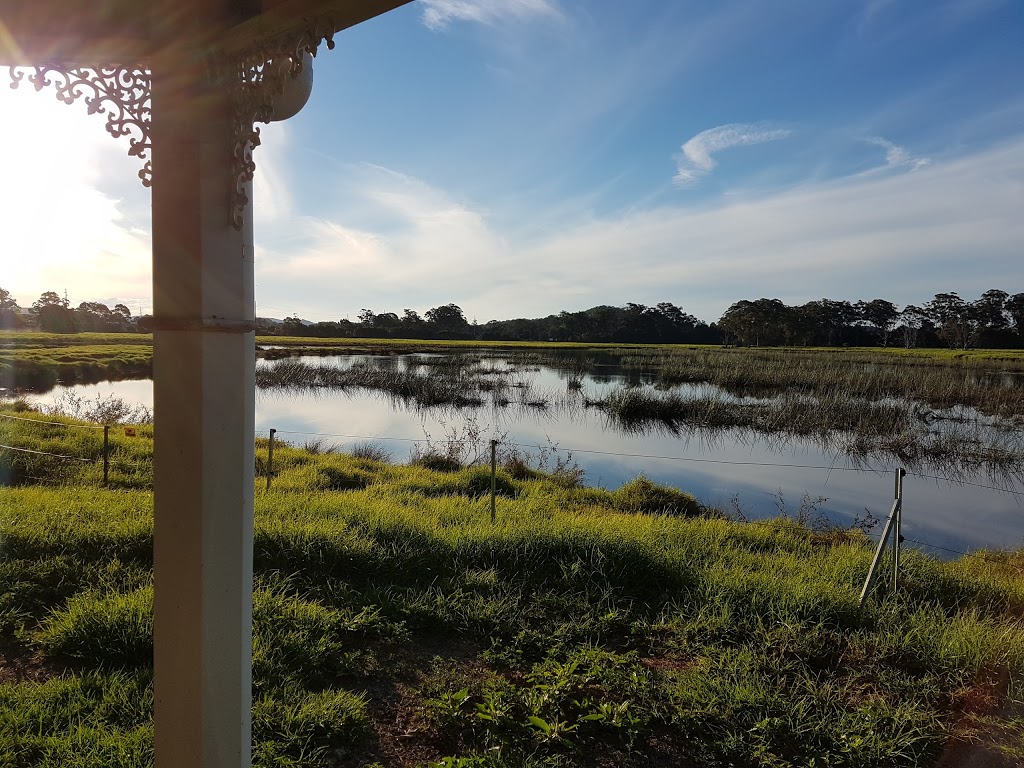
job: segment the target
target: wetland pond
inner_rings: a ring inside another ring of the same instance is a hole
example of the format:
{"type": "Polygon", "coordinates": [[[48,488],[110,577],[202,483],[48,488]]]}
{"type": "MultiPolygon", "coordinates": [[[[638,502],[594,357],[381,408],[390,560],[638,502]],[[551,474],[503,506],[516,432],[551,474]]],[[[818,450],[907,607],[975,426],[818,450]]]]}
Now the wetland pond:
{"type": "MultiPolygon", "coordinates": [[[[398,462],[407,461],[413,451],[434,450],[485,461],[490,439],[499,439],[502,452],[516,450],[551,469],[557,461],[571,461],[585,471],[585,484],[613,488],[639,475],[692,492],[704,504],[752,519],[785,512],[794,518],[803,512],[846,525],[868,511],[880,520],[876,534],[892,506],[895,469],[905,467],[903,529],[909,544],[944,558],[974,548],[1016,548],[1024,543],[1024,392],[1020,372],[910,363],[883,365],[817,356],[690,351],[640,353],[482,350],[445,354],[300,354],[264,345],[257,363],[256,430],[259,437],[276,428],[279,439],[297,445],[317,442],[344,450],[372,442],[398,462]]],[[[115,396],[131,403],[152,407],[152,382],[135,380],[60,387],[30,399],[43,406],[65,399],[115,396]]]]}

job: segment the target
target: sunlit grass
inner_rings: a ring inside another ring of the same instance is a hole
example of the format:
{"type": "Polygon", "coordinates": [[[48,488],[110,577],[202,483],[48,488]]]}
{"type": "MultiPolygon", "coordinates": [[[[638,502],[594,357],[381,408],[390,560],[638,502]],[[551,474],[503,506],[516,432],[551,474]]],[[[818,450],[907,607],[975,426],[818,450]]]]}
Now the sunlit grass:
{"type": "MultiPolygon", "coordinates": [[[[146,343],[94,344],[78,344],[62,346],[16,346],[12,348],[0,348],[0,383],[8,388],[21,388],[43,390],[51,388],[59,381],[65,383],[91,383],[107,379],[146,378],[152,373],[152,346],[146,343]]],[[[117,334],[101,334],[105,336],[113,336],[117,334]]]]}
{"type": "MultiPolygon", "coordinates": [[[[872,554],[871,541],[857,532],[836,536],[813,532],[786,518],[741,525],[700,507],[687,494],[640,479],[614,490],[587,488],[509,462],[499,470],[496,523],[490,521],[488,469],[389,464],[376,458],[280,445],[275,452],[275,479],[269,492],[261,476],[256,488],[254,631],[254,753],[256,765],[423,765],[427,760],[466,765],[754,765],[930,766],[951,743],[989,745],[984,757],[1023,754],[1014,701],[1024,667],[1024,560],[1019,552],[985,552],[946,562],[906,551],[899,592],[858,605],[858,592],[872,554]]],[[[19,665],[32,673],[0,685],[0,765],[144,766],[152,760],[152,500],[147,477],[125,478],[122,489],[100,489],[94,466],[74,476],[0,489],[0,671],[19,665]]],[[[120,458],[145,464],[152,452],[151,427],[138,427],[136,437],[116,436],[120,458]]],[[[55,447],[96,455],[97,435],[85,430],[55,447]]],[[[265,442],[256,451],[266,472],[265,442]]]]}

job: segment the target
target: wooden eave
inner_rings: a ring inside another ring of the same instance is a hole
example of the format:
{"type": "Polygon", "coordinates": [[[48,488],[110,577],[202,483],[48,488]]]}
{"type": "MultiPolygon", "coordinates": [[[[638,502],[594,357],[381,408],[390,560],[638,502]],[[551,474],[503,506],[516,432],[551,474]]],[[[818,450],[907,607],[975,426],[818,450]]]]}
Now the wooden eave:
{"type": "Polygon", "coordinates": [[[321,31],[338,32],[405,4],[411,0],[204,0],[154,0],[148,3],[137,0],[0,0],[0,65],[123,66],[145,67],[158,52],[169,46],[190,45],[207,49],[213,56],[233,57],[258,48],[263,44],[303,30],[315,19],[321,31]],[[328,20],[332,29],[323,28],[328,20]]]}

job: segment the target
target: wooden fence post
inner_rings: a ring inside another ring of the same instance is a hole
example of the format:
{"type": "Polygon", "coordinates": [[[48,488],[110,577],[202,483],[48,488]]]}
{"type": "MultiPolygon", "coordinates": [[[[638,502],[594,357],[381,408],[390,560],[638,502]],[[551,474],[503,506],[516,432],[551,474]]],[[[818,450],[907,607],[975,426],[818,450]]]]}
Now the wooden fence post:
{"type": "Polygon", "coordinates": [[[105,488],[108,484],[109,470],[109,433],[110,429],[109,425],[104,425],[103,444],[103,484],[105,488]]]}
{"type": "Polygon", "coordinates": [[[903,479],[906,473],[904,469],[900,468],[896,473],[895,488],[895,496],[898,502],[898,507],[896,511],[896,516],[893,533],[893,557],[892,590],[895,595],[897,585],[901,545],[903,537],[901,533],[902,513],[903,479]]]}
{"type": "Polygon", "coordinates": [[[268,457],[266,470],[267,474],[266,483],[266,490],[269,491],[271,487],[273,472],[273,453],[275,441],[276,429],[272,428],[269,431],[268,457]]]}
{"type": "Polygon", "coordinates": [[[496,448],[499,441],[492,439],[490,443],[491,475],[490,492],[490,503],[491,521],[493,525],[496,521],[496,448]]]}

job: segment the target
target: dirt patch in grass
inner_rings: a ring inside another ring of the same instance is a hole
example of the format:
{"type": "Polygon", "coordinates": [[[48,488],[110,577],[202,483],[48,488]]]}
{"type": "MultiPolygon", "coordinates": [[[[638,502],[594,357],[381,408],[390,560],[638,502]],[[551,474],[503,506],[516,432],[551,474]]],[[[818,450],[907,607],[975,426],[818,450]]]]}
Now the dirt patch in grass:
{"type": "Polygon", "coordinates": [[[61,674],[65,671],[62,667],[55,666],[52,662],[46,659],[41,652],[35,652],[7,638],[0,638],[0,684],[27,682],[41,682],[61,674]]]}
{"type": "Polygon", "coordinates": [[[377,676],[364,690],[373,732],[372,743],[368,748],[340,759],[338,765],[344,768],[359,768],[372,762],[403,768],[423,765],[430,761],[437,761],[458,749],[459,745],[439,737],[424,706],[421,690],[434,668],[441,664],[457,669],[460,676],[480,677],[485,667],[478,661],[479,647],[463,638],[437,635],[415,636],[394,661],[393,671],[390,677],[377,676]]]}

